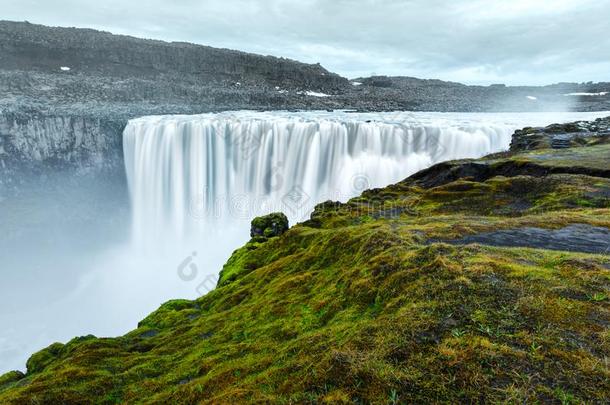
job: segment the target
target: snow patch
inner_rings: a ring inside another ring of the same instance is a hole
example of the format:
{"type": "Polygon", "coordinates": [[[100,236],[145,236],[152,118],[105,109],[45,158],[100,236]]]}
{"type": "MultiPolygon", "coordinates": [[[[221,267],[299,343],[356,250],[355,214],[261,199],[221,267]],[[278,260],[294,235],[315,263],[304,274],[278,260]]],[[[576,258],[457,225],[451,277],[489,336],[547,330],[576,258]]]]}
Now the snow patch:
{"type": "Polygon", "coordinates": [[[360,86],[364,83],[360,82],[352,82],[350,83],[354,86],[360,86]]]}
{"type": "Polygon", "coordinates": [[[568,93],[563,95],[566,96],[604,96],[610,93],[608,92],[591,93],[581,92],[578,92],[574,93],[568,93]]]}
{"type": "Polygon", "coordinates": [[[323,93],[311,91],[305,91],[303,92],[298,92],[298,94],[305,95],[313,97],[317,97],[322,98],[326,97],[330,97],[332,96],[324,93],[323,93]]]}

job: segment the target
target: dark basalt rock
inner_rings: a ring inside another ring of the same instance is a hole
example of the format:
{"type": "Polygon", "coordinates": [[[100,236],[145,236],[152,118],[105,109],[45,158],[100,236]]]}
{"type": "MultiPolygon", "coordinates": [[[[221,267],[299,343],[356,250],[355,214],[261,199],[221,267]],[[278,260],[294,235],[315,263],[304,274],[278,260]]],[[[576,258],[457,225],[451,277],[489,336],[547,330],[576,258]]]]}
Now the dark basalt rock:
{"type": "Polygon", "coordinates": [[[606,169],[587,167],[582,167],[577,165],[562,167],[545,166],[541,164],[530,162],[519,162],[511,160],[496,162],[448,162],[437,164],[414,175],[405,181],[408,184],[413,184],[427,189],[444,185],[462,179],[471,181],[482,182],[496,176],[511,177],[521,176],[542,177],[554,174],[586,175],[595,177],[610,178],[610,168],[606,169]]]}
{"type": "Polygon", "coordinates": [[[610,254],[610,230],[606,228],[596,227],[586,224],[573,224],[560,229],[547,229],[527,227],[488,232],[472,235],[456,240],[447,240],[443,242],[458,245],[463,245],[475,243],[487,245],[506,247],[523,247],[598,254],[610,254]]]}
{"type": "Polygon", "coordinates": [[[513,136],[510,147],[511,152],[549,148],[562,149],[577,146],[581,146],[589,144],[590,142],[604,138],[610,138],[610,117],[605,117],[590,122],[584,121],[580,121],[563,124],[552,124],[544,128],[537,128],[527,127],[516,131],[513,136]]]}
{"type": "Polygon", "coordinates": [[[252,220],[250,234],[252,238],[261,238],[259,237],[269,238],[279,236],[286,232],[289,228],[289,223],[287,217],[282,213],[273,213],[268,215],[256,218],[252,220]]]}

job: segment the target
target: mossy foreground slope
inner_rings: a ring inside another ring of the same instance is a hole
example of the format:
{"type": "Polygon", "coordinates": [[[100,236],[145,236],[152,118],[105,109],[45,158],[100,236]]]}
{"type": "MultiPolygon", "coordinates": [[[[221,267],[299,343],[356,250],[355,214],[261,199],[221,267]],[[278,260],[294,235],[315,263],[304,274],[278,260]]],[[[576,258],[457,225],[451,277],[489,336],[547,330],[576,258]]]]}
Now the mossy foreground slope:
{"type": "Polygon", "coordinates": [[[223,270],[218,288],[196,301],[171,301],[143,320],[135,331],[118,338],[81,337],[65,345],[55,344],[31,357],[26,375],[16,372],[0,377],[0,403],[188,403],[307,403],[311,402],[356,403],[505,402],[598,403],[610,400],[610,148],[602,138],[585,146],[559,150],[543,149],[440,164],[391,187],[369,191],[345,204],[327,202],[318,206],[309,221],[295,226],[279,237],[259,237],[235,252],[223,270]]]}

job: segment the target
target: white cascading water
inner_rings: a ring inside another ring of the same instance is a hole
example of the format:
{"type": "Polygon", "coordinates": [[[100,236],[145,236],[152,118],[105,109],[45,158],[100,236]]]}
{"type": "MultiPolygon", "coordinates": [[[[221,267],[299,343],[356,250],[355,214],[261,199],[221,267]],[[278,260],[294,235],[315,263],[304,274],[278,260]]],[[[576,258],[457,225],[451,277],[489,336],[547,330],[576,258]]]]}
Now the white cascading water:
{"type": "Polygon", "coordinates": [[[275,211],[285,212],[292,223],[305,219],[317,203],[330,199],[345,201],[369,188],[386,186],[440,161],[459,158],[476,157],[506,149],[515,128],[509,124],[472,120],[467,121],[406,113],[277,113],[233,112],[192,116],[166,116],[146,117],[130,121],[124,133],[124,153],[133,206],[133,231],[136,242],[154,242],[158,237],[188,239],[211,228],[249,220],[255,216],[275,211]]]}
{"type": "MultiPolygon", "coordinates": [[[[124,243],[86,247],[69,239],[70,261],[75,273],[65,272],[63,262],[55,263],[53,255],[39,258],[40,267],[25,269],[22,256],[13,258],[19,273],[6,272],[27,283],[28,290],[16,290],[8,284],[1,284],[2,308],[9,309],[10,316],[0,314],[4,328],[0,329],[0,374],[11,369],[23,369],[28,356],[55,341],[65,342],[78,335],[117,336],[135,328],[137,323],[165,301],[178,298],[196,298],[214,288],[220,270],[233,250],[248,240],[249,222],[254,216],[272,211],[284,211],[293,223],[305,218],[316,203],[329,199],[344,201],[370,187],[386,186],[441,160],[478,156],[508,148],[511,135],[515,129],[530,125],[537,126],[608,116],[609,112],[541,114],[348,113],[344,112],[272,113],[234,112],[196,116],[146,117],[131,121],[125,131],[124,154],[132,199],[133,237],[124,243]],[[52,268],[53,294],[43,293],[46,282],[37,282],[41,268],[46,275],[52,268]]],[[[89,213],[95,209],[74,199],[68,209],[89,213]]],[[[48,239],[56,238],[55,229],[50,229],[48,239]]],[[[41,210],[49,208],[41,200],[41,210]]],[[[100,216],[113,215],[106,210],[100,216]]]]}

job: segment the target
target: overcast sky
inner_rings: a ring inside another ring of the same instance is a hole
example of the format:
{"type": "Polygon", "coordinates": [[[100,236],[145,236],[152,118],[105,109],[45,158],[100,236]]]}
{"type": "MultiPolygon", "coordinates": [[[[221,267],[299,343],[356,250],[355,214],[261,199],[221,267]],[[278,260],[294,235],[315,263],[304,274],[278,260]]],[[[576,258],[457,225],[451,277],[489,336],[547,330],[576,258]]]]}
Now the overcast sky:
{"type": "Polygon", "coordinates": [[[190,42],[286,57],[312,63],[319,62],[328,69],[350,78],[375,74],[401,75],[458,81],[473,84],[505,83],[510,84],[546,84],[563,81],[610,81],[610,0],[4,0],[0,0],[0,18],[50,25],[88,27],[142,37],[190,42]]]}

